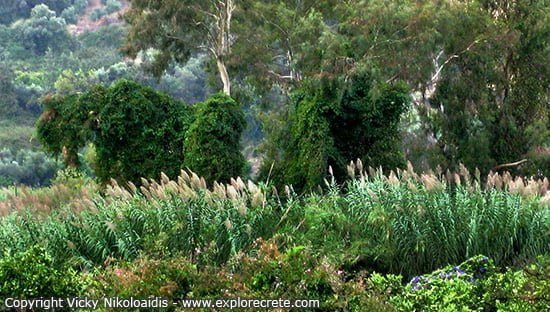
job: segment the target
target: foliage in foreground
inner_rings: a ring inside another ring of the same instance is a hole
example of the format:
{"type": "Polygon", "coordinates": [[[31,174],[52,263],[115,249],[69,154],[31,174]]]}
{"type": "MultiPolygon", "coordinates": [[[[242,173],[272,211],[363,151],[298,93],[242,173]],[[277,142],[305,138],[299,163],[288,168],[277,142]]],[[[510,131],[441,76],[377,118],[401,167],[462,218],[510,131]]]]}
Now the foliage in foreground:
{"type": "Polygon", "coordinates": [[[365,307],[383,311],[424,309],[438,311],[475,311],[499,309],[503,311],[535,311],[546,308],[548,288],[548,181],[515,179],[508,175],[489,175],[485,188],[464,170],[456,175],[416,174],[412,168],[385,176],[382,172],[371,169],[366,173],[360,161],[348,165],[349,175],[356,177],[341,188],[332,179],[325,194],[310,194],[299,198],[288,186],[281,195],[276,189],[237,179],[226,185],[216,183],[208,189],[205,180],[192,173],[182,172],[176,181],[164,176],[158,181],[143,179],[139,188],[130,183],[126,189],[115,183],[107,187],[104,195],[86,192],[85,186],[69,176],[40,194],[26,191],[20,196],[8,195],[0,207],[5,216],[0,219],[0,277],[12,284],[2,286],[0,293],[24,296],[51,295],[122,296],[181,298],[251,297],[320,299],[324,310],[363,311],[365,307]],[[522,270],[504,268],[531,263],[522,270]],[[537,255],[547,256],[535,262],[537,255]]]}
{"type": "Polygon", "coordinates": [[[170,299],[193,298],[201,299],[228,298],[284,298],[293,299],[304,298],[320,300],[322,311],[430,311],[542,311],[548,308],[550,285],[547,278],[550,270],[548,257],[542,257],[520,269],[498,268],[486,256],[475,256],[460,264],[446,266],[433,272],[415,277],[408,283],[400,275],[380,274],[367,269],[356,272],[347,271],[328,257],[319,257],[310,246],[295,246],[284,251],[280,250],[275,240],[257,240],[250,252],[236,254],[227,264],[220,266],[208,265],[200,269],[182,254],[160,259],[146,254],[132,261],[119,261],[86,273],[77,274],[72,270],[64,271],[51,267],[51,258],[43,248],[35,247],[28,251],[14,255],[6,255],[0,262],[0,277],[7,277],[10,285],[0,284],[0,296],[46,296],[70,296],[79,295],[95,298],[112,297],[144,299],[154,296],[170,299]]]}
{"type": "MultiPolygon", "coordinates": [[[[103,196],[82,192],[77,185],[63,199],[75,194],[80,197],[59,208],[38,205],[31,195],[27,201],[17,197],[1,203],[2,212],[9,214],[0,220],[0,250],[23,251],[39,243],[56,256],[56,261],[90,266],[103,264],[108,258],[131,260],[143,253],[167,256],[184,253],[196,264],[223,263],[241,251],[246,252],[256,239],[277,237],[283,250],[296,245],[312,246],[319,255],[327,254],[351,268],[369,267],[381,272],[400,274],[409,277],[434,270],[449,263],[456,263],[478,254],[483,254],[493,259],[497,265],[511,265],[529,260],[548,251],[549,218],[547,180],[531,180],[513,179],[508,175],[490,175],[485,189],[466,172],[445,178],[434,174],[417,174],[411,169],[386,176],[374,169],[368,176],[358,163],[349,166],[350,174],[359,176],[340,189],[333,181],[325,195],[315,194],[297,197],[289,186],[282,195],[275,189],[237,179],[226,185],[216,184],[209,190],[204,180],[193,173],[182,172],[176,181],[164,175],[160,182],[143,179],[140,189],[130,183],[127,189],[115,184],[108,186],[103,196]]],[[[52,195],[66,188],[54,185],[52,195]]],[[[54,203],[64,203],[62,198],[54,203]]]]}
{"type": "Polygon", "coordinates": [[[0,260],[0,298],[14,297],[23,298],[32,298],[58,296],[75,296],[81,294],[85,288],[85,278],[78,276],[77,272],[65,264],[58,266],[54,266],[54,260],[52,255],[47,252],[44,248],[38,246],[34,246],[26,251],[13,254],[8,251],[0,260]]]}

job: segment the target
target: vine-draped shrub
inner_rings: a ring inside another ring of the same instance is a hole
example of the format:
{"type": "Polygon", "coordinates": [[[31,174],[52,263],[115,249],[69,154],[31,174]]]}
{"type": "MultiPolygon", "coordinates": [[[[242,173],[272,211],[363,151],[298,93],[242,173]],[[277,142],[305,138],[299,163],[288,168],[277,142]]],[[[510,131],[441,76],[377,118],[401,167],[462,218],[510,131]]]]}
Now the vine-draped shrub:
{"type": "Polygon", "coordinates": [[[314,187],[322,182],[327,168],[332,165],[336,179],[340,180],[346,175],[346,165],[350,160],[359,158],[369,165],[375,167],[381,166],[388,169],[405,166],[405,159],[399,147],[400,142],[399,137],[398,124],[401,116],[405,111],[410,100],[407,88],[402,84],[389,85],[376,83],[367,71],[359,70],[348,77],[330,78],[325,77],[305,83],[303,87],[293,94],[294,104],[289,113],[286,132],[275,146],[283,146],[279,152],[270,151],[261,171],[263,178],[271,177],[275,185],[291,184],[299,189],[314,187]]]}
{"type": "Polygon", "coordinates": [[[130,181],[136,183],[143,177],[159,177],[161,171],[172,177],[178,176],[184,157],[184,144],[185,134],[192,118],[192,108],[163,94],[133,82],[121,80],[109,88],[102,100],[96,126],[94,132],[93,142],[96,148],[97,166],[95,172],[98,178],[104,182],[112,178],[120,182],[130,181]]]}
{"type": "Polygon", "coordinates": [[[186,135],[185,148],[185,166],[196,172],[210,182],[216,181],[227,182],[230,178],[242,175],[245,165],[245,160],[240,149],[240,138],[245,126],[244,114],[236,102],[230,96],[219,93],[210,97],[206,102],[198,104],[195,121],[191,125],[186,135]]]}
{"type": "Polygon", "coordinates": [[[205,102],[190,106],[152,89],[127,80],[120,80],[108,88],[97,86],[82,95],[51,95],[44,99],[45,110],[37,122],[37,136],[47,151],[53,155],[62,155],[66,165],[77,168],[81,166],[79,151],[91,143],[95,154],[92,165],[95,174],[101,183],[105,184],[112,178],[122,183],[131,182],[139,186],[141,177],[157,179],[162,172],[171,177],[176,177],[182,168],[187,167],[198,172],[209,181],[226,181],[231,177],[242,175],[246,162],[240,151],[240,138],[245,126],[244,114],[238,104],[231,97],[221,94],[215,94],[205,102]]]}

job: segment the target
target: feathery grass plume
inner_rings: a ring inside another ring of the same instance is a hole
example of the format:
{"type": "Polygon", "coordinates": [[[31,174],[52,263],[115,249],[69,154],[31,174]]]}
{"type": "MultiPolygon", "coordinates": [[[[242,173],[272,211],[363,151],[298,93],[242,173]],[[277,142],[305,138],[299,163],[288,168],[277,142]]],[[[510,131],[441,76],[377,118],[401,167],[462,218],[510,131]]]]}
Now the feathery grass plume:
{"type": "Polygon", "coordinates": [[[165,187],[157,186],[159,187],[155,188],[155,192],[156,198],[157,198],[163,201],[167,201],[169,198],[168,194],[167,194],[165,189],[163,188],[165,187]]]}
{"type": "Polygon", "coordinates": [[[522,178],[518,177],[517,177],[509,182],[508,182],[507,186],[507,190],[512,193],[515,194],[522,194],[522,192],[525,187],[524,183],[522,178]]]}
{"type": "Polygon", "coordinates": [[[447,184],[451,185],[453,183],[454,179],[454,175],[448,168],[445,173],[445,175],[443,179],[447,184]]]}
{"type": "Polygon", "coordinates": [[[265,197],[262,191],[260,190],[257,191],[257,192],[253,194],[253,195],[251,203],[252,207],[264,207],[265,205],[265,197]]]}
{"type": "Polygon", "coordinates": [[[225,199],[226,197],[226,191],[224,186],[219,184],[216,180],[213,185],[213,193],[217,195],[219,199],[225,199]]]}
{"type": "Polygon", "coordinates": [[[143,185],[140,188],[141,193],[149,200],[152,200],[153,199],[152,195],[149,191],[148,188],[143,185]]]}
{"type": "Polygon", "coordinates": [[[355,172],[356,168],[354,162],[352,161],[350,161],[350,164],[346,166],[348,176],[353,179],[355,178],[355,172]]]}
{"type": "Polygon", "coordinates": [[[471,176],[468,169],[461,163],[459,165],[459,171],[460,175],[464,178],[464,183],[466,186],[470,186],[471,184],[471,176]]]}
{"type": "Polygon", "coordinates": [[[417,175],[411,162],[409,161],[407,161],[407,167],[406,171],[407,175],[413,179],[418,180],[418,175],[417,175]]]}
{"type": "Polygon", "coordinates": [[[237,204],[237,210],[240,216],[246,216],[248,209],[245,203],[243,202],[241,202],[237,204]]]}
{"type": "Polygon", "coordinates": [[[532,178],[530,178],[526,183],[524,188],[522,192],[522,195],[526,197],[539,195],[540,190],[540,186],[538,181],[537,181],[532,178]]]}
{"type": "Polygon", "coordinates": [[[508,172],[507,171],[502,174],[503,187],[506,187],[509,183],[513,181],[513,179],[512,175],[508,172]]]}
{"type": "Polygon", "coordinates": [[[233,229],[233,225],[231,221],[228,219],[227,218],[224,222],[224,224],[227,230],[231,230],[233,229]]]}
{"type": "Polygon", "coordinates": [[[443,188],[441,183],[434,174],[422,174],[421,177],[422,184],[423,184],[426,190],[431,191],[435,191],[440,190],[443,188]]]}
{"type": "Polygon", "coordinates": [[[191,180],[189,175],[186,170],[182,170],[181,169],[180,174],[178,177],[178,182],[180,177],[182,181],[183,180],[182,184],[189,184],[191,180]]]}
{"type": "Polygon", "coordinates": [[[141,180],[141,185],[146,188],[149,188],[150,187],[149,182],[147,179],[142,177],[140,180],[141,180]]]}
{"type": "Polygon", "coordinates": [[[476,166],[474,174],[475,181],[478,181],[476,182],[481,183],[481,173],[480,171],[476,166]]]}
{"type": "Polygon", "coordinates": [[[202,188],[202,184],[200,179],[195,172],[191,172],[191,176],[190,185],[191,185],[193,189],[198,190],[202,188]]]}
{"type": "Polygon", "coordinates": [[[169,183],[170,181],[169,177],[163,172],[161,172],[160,176],[161,184],[164,184],[162,185],[169,183]]]}
{"type": "Polygon", "coordinates": [[[178,189],[180,189],[180,193],[183,199],[188,200],[192,199],[197,198],[198,194],[197,193],[191,186],[187,185],[183,185],[178,189]]]}
{"type": "Polygon", "coordinates": [[[127,183],[128,187],[133,196],[137,195],[138,194],[138,190],[135,184],[130,181],[128,182],[127,183]]]}
{"type": "Polygon", "coordinates": [[[226,191],[228,198],[229,198],[233,200],[237,200],[239,197],[238,193],[236,189],[233,185],[227,185],[226,187],[226,191]]]}
{"type": "Polygon", "coordinates": [[[244,191],[246,188],[246,186],[242,179],[239,177],[237,177],[236,182],[236,183],[238,187],[237,189],[240,191],[244,191]]]}
{"type": "Polygon", "coordinates": [[[415,191],[417,191],[417,187],[415,182],[410,179],[408,179],[407,182],[407,186],[410,190],[415,191]]]}
{"type": "Polygon", "coordinates": [[[189,181],[186,181],[181,175],[177,177],[177,183],[180,187],[185,185],[186,186],[188,182],[189,181]]]}
{"type": "Polygon", "coordinates": [[[247,183],[247,189],[250,194],[254,194],[259,191],[259,189],[257,185],[255,184],[250,180],[248,180],[247,183]]]}
{"type": "Polygon", "coordinates": [[[165,185],[164,187],[166,192],[172,195],[178,194],[179,186],[175,181],[169,180],[165,185]]]}
{"type": "Polygon", "coordinates": [[[0,202],[0,217],[2,217],[6,216],[10,214],[10,210],[6,202],[0,202]]]}
{"type": "Polygon", "coordinates": [[[543,196],[548,192],[549,186],[549,181],[547,177],[545,177],[542,182],[540,190],[539,195],[543,196]]]}
{"type": "Polygon", "coordinates": [[[377,177],[377,173],[376,169],[372,168],[374,167],[369,166],[368,169],[368,176],[372,177],[370,178],[375,178],[377,177]]]}
{"type": "Polygon", "coordinates": [[[359,173],[360,171],[360,174],[363,170],[363,164],[360,158],[357,158],[356,163],[356,167],[359,173]]]}
{"type": "Polygon", "coordinates": [[[385,178],[387,183],[393,186],[396,186],[400,184],[400,182],[396,175],[394,171],[392,170],[387,178],[386,176],[385,178]]]}
{"type": "Polygon", "coordinates": [[[461,184],[461,180],[460,176],[456,173],[452,176],[454,176],[454,183],[458,186],[462,185],[461,184]]]}

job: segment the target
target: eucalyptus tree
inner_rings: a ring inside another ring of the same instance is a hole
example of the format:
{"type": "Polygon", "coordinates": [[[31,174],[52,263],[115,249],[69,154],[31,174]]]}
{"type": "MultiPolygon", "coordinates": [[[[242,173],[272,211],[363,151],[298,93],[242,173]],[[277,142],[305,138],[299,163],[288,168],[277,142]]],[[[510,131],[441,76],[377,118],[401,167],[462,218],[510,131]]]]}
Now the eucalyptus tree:
{"type": "Polygon", "coordinates": [[[306,77],[314,75],[320,72],[319,66],[330,43],[331,35],[334,30],[335,19],[333,7],[339,1],[289,0],[280,0],[276,1],[264,0],[244,0],[243,5],[238,8],[236,19],[237,34],[239,34],[239,43],[235,48],[231,64],[237,67],[234,71],[239,72],[244,71],[247,78],[257,87],[269,89],[274,83],[286,91],[296,86],[306,77]]]}
{"type": "Polygon", "coordinates": [[[227,61],[231,54],[235,38],[232,32],[233,15],[237,5],[236,0],[207,0],[203,1],[183,0],[130,0],[131,6],[125,16],[126,21],[131,25],[124,48],[125,53],[135,58],[139,52],[153,47],[158,50],[152,70],[159,75],[174,61],[184,64],[195,53],[206,53],[215,61],[218,75],[222,83],[224,93],[231,95],[231,80],[228,70],[227,61]]]}
{"type": "Polygon", "coordinates": [[[447,39],[444,48],[449,60],[448,64],[441,72],[440,83],[431,102],[431,120],[429,124],[439,139],[439,146],[448,166],[453,167],[460,162],[486,171],[525,159],[528,163],[524,170],[515,171],[524,174],[536,174],[538,169],[548,168],[550,160],[543,150],[549,147],[550,137],[548,127],[548,118],[549,53],[547,41],[549,32],[546,1],[493,1],[481,0],[462,5],[462,10],[468,14],[448,20],[447,39]],[[448,53],[453,50],[462,50],[464,53],[448,53]]]}

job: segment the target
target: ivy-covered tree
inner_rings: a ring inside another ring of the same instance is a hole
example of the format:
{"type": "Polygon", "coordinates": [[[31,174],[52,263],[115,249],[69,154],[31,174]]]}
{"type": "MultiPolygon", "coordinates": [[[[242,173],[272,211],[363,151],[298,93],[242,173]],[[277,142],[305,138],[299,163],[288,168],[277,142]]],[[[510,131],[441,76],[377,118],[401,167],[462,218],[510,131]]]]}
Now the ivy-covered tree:
{"type": "Polygon", "coordinates": [[[232,177],[239,176],[244,173],[245,161],[240,148],[240,138],[245,126],[244,114],[237,103],[230,97],[221,93],[212,96],[203,103],[198,104],[195,121],[191,125],[187,133],[185,143],[185,158],[184,165],[202,176],[209,182],[220,181],[227,181],[232,177]]]}
{"type": "Polygon", "coordinates": [[[97,120],[97,113],[100,108],[100,104],[105,95],[106,91],[104,87],[96,87],[82,95],[75,94],[65,95],[52,95],[46,96],[43,100],[44,111],[37,121],[36,125],[37,137],[40,142],[46,151],[55,156],[62,155],[65,165],[74,168],[79,168],[81,164],[78,155],[79,150],[85,146],[93,137],[93,129],[97,120]]]}
{"type": "Polygon", "coordinates": [[[108,90],[100,104],[97,126],[94,130],[94,137],[92,141],[96,148],[96,175],[103,183],[113,178],[121,182],[130,181],[138,184],[141,177],[156,178],[163,172],[172,177],[177,176],[182,167],[183,159],[185,134],[192,118],[192,107],[184,104],[152,89],[127,80],[121,80],[112,85],[108,90]]]}
{"type": "Polygon", "coordinates": [[[289,114],[286,130],[278,138],[278,147],[270,151],[261,171],[261,177],[272,179],[275,184],[291,183],[299,189],[315,187],[321,183],[330,165],[337,179],[342,179],[346,173],[346,165],[352,160],[359,158],[367,165],[389,169],[405,166],[405,158],[400,149],[400,141],[398,125],[401,116],[405,111],[410,100],[407,88],[401,84],[389,85],[376,83],[367,72],[361,70],[346,77],[326,77],[308,82],[303,88],[294,93],[294,105],[289,114]]]}
{"type": "Polygon", "coordinates": [[[192,106],[187,105],[152,89],[127,80],[120,80],[108,88],[96,87],[83,94],[53,95],[44,99],[45,110],[37,124],[37,136],[47,151],[54,155],[62,155],[66,165],[76,167],[80,165],[78,157],[78,151],[89,143],[93,143],[95,151],[94,173],[102,183],[108,182],[111,178],[123,183],[129,181],[139,184],[141,177],[157,178],[161,172],[173,177],[179,174],[180,169],[186,167],[195,171],[210,181],[224,181],[244,173],[245,160],[240,150],[240,138],[245,126],[244,114],[237,103],[230,97],[222,93],[214,95],[205,102],[192,106]]]}

